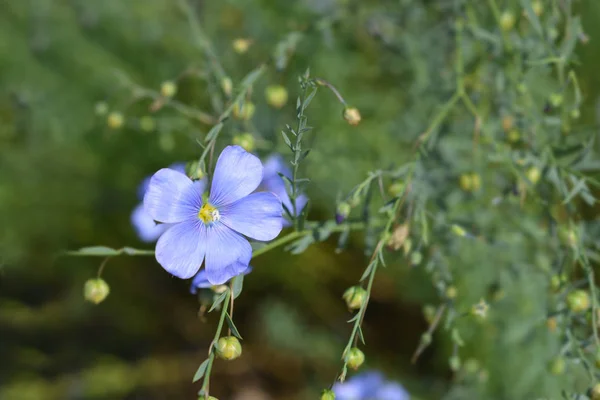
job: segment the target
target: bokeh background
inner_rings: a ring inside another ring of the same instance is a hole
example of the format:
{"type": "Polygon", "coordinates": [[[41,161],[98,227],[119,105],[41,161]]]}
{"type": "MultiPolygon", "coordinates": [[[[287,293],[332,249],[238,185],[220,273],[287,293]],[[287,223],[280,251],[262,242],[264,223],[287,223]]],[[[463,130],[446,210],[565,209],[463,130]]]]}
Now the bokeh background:
{"type": "MultiPolygon", "coordinates": [[[[116,257],[108,263],[102,275],[112,289],[107,299],[97,306],[83,300],[83,282],[95,276],[101,259],[58,257],[60,250],[94,246],[153,248],[136,238],[129,214],[138,203],[137,188],[143,178],[174,162],[194,160],[203,149],[198,145],[211,126],[168,106],[153,110],[141,87],[158,94],[162,81],[177,81],[177,103],[218,116],[220,83],[211,76],[211,62],[188,17],[175,0],[26,0],[0,0],[0,399],[194,399],[200,386],[190,382],[214,335],[217,315],[199,316],[199,297],[189,294],[189,283],[169,276],[151,257],[116,257]],[[118,130],[108,125],[104,107],[125,117],[118,130]]],[[[240,133],[252,132],[259,156],[287,151],[279,133],[286,123],[294,124],[298,77],[310,66],[312,75],[330,81],[363,116],[360,126],[350,126],[342,117],[343,106],[323,87],[306,114],[315,130],[303,174],[310,178],[311,220],[333,219],[337,200],[374,170],[396,167],[408,161],[413,143],[453,91],[455,50],[454,25],[459,18],[477,21],[481,37],[470,31],[463,46],[468,86],[487,107],[491,129],[499,129],[501,116],[513,112],[514,91],[510,59],[497,52],[502,36],[485,1],[222,0],[190,2],[190,7],[235,88],[246,74],[267,60],[274,60],[250,92],[257,111],[250,122],[229,121],[218,144],[219,150],[240,133]],[[290,100],[280,111],[266,104],[264,89],[274,83],[287,87],[290,100]],[[239,38],[250,40],[247,52],[232,45],[239,38]]],[[[507,216],[522,223],[523,238],[508,251],[477,245],[454,247],[447,263],[465,268],[453,278],[466,308],[500,284],[507,298],[490,324],[463,328],[464,358],[472,373],[453,374],[447,365],[453,349],[448,332],[442,332],[414,365],[409,361],[427,324],[422,306],[441,301],[427,269],[411,264],[402,252],[390,255],[389,266],[378,273],[365,322],[367,365],[402,383],[415,399],[509,399],[560,398],[560,387],[579,384],[577,367],[562,378],[548,376],[546,365],[559,346],[559,339],[529,326],[532,310],[546,310],[546,286],[543,268],[518,273],[499,272],[510,256],[530,264],[550,264],[554,255],[537,245],[550,239],[536,222],[542,206],[493,211],[489,201],[510,186],[501,166],[491,166],[487,157],[471,158],[473,121],[463,109],[436,142],[439,149],[428,166],[432,212],[480,224],[510,239],[507,216]],[[458,177],[466,171],[478,171],[484,183],[480,195],[464,194],[458,177]]],[[[222,399],[311,399],[332,383],[341,366],[340,355],[350,332],[349,314],[341,297],[345,289],[358,281],[367,262],[363,233],[353,233],[345,252],[335,252],[337,235],[296,256],[279,249],[257,258],[234,310],[236,324],[244,338],[244,356],[233,362],[216,362],[210,393],[222,399]]],[[[575,43],[575,69],[582,92],[581,118],[571,123],[575,144],[596,134],[600,52],[600,2],[543,1],[543,21],[562,32],[566,20],[550,17],[566,2],[581,19],[588,43],[575,43]]],[[[525,79],[539,114],[523,118],[540,119],[549,94],[561,90],[549,65],[529,67],[525,79]]],[[[501,10],[511,10],[517,19],[512,35],[522,35],[534,60],[543,47],[523,16],[522,2],[497,0],[501,10]]],[[[583,208],[587,221],[595,220],[595,208],[583,208]]]]}

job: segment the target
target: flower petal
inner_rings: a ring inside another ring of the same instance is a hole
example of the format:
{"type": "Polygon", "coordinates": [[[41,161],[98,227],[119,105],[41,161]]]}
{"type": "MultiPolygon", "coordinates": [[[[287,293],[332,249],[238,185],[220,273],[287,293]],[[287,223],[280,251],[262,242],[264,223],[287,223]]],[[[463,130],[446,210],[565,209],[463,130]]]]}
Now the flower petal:
{"type": "Polygon", "coordinates": [[[195,275],[198,271],[203,261],[207,247],[207,230],[200,220],[196,219],[197,220],[187,221],[174,225],[165,232],[160,238],[157,243],[155,252],[157,260],[163,268],[173,275],[183,279],[188,279],[195,275]]]}
{"type": "Polygon", "coordinates": [[[193,279],[190,289],[191,294],[196,294],[199,288],[200,289],[209,288],[213,285],[208,281],[206,270],[207,269],[202,269],[197,273],[193,279]]]}
{"type": "Polygon", "coordinates": [[[157,224],[145,210],[143,204],[139,204],[134,210],[131,215],[131,222],[140,240],[147,242],[154,242],[160,237],[171,224],[157,224]]]}
{"type": "Polygon", "coordinates": [[[160,170],[152,176],[150,183],[144,197],[144,205],[147,212],[154,220],[166,223],[175,223],[190,219],[195,218],[202,204],[201,195],[206,184],[201,181],[194,182],[186,176],[186,175],[168,168],[165,168],[160,170]]]}
{"type": "Polygon", "coordinates": [[[220,155],[215,167],[210,196],[210,203],[217,207],[229,204],[234,202],[249,194],[257,188],[261,181],[263,176],[263,168],[259,159],[255,156],[247,152],[239,146],[227,146],[220,155]]]}
{"type": "Polygon", "coordinates": [[[268,192],[259,192],[251,194],[232,204],[221,207],[220,211],[221,215],[221,222],[237,232],[254,239],[264,241],[272,240],[281,232],[283,220],[282,215],[283,211],[280,199],[272,193],[268,192]]]}
{"type": "Polygon", "coordinates": [[[244,272],[248,267],[252,254],[252,249],[248,241],[242,236],[221,223],[217,223],[207,228],[206,260],[205,265],[208,279],[212,285],[222,284],[237,275],[244,272]]]}

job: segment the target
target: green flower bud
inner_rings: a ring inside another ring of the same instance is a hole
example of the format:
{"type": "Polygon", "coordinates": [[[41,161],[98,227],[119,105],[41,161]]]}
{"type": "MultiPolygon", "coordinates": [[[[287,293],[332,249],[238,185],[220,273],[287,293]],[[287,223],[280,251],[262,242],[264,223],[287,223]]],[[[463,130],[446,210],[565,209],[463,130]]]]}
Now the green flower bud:
{"type": "Polygon", "coordinates": [[[423,314],[426,321],[429,324],[433,323],[436,313],[436,307],[432,305],[428,304],[430,305],[425,305],[423,308],[423,314]]]}
{"type": "Polygon", "coordinates": [[[451,227],[452,233],[453,233],[457,236],[461,237],[465,237],[467,234],[464,228],[463,229],[460,225],[454,224],[451,227]]]}
{"type": "Polygon", "coordinates": [[[516,143],[517,142],[521,139],[521,135],[519,130],[517,129],[511,129],[511,130],[507,132],[507,138],[508,142],[512,143],[516,143]]]}
{"type": "Polygon", "coordinates": [[[240,343],[238,339],[234,336],[226,336],[219,339],[216,346],[217,355],[221,358],[225,360],[233,360],[239,357],[242,353],[242,348],[240,343]]]}
{"type": "Polygon", "coordinates": [[[95,304],[99,304],[109,295],[110,291],[109,285],[102,279],[98,278],[99,279],[90,279],[84,283],[84,296],[85,300],[89,301],[95,304]]]}
{"type": "Polygon", "coordinates": [[[557,275],[555,275],[551,277],[550,285],[552,290],[556,292],[557,291],[560,289],[561,285],[561,280],[559,276],[557,275]]]}
{"type": "Polygon", "coordinates": [[[227,77],[223,77],[221,80],[221,87],[225,95],[229,97],[231,95],[233,87],[233,84],[231,78],[227,77]]]}
{"type": "Polygon", "coordinates": [[[145,132],[151,132],[155,130],[156,126],[156,124],[154,120],[151,116],[142,116],[139,121],[140,129],[145,132]]]}
{"type": "Polygon", "coordinates": [[[340,224],[344,222],[350,213],[351,211],[351,206],[347,202],[343,202],[338,205],[336,212],[335,218],[337,224],[340,224]]]}
{"type": "Polygon", "coordinates": [[[366,299],[367,295],[366,290],[359,286],[354,286],[347,289],[342,296],[346,303],[347,307],[351,310],[359,309],[363,304],[366,299]]]}
{"type": "Polygon", "coordinates": [[[321,395],[320,400],[335,400],[336,398],[336,397],[333,391],[329,390],[324,390],[321,395]]]}
{"type": "Polygon", "coordinates": [[[359,111],[357,108],[353,107],[346,107],[343,112],[343,117],[350,125],[355,126],[359,124],[361,120],[361,116],[359,111]]]}
{"type": "Polygon", "coordinates": [[[509,11],[505,11],[501,14],[500,19],[500,25],[502,30],[505,31],[509,31],[514,27],[516,20],[514,14],[509,11]]]}
{"type": "Polygon", "coordinates": [[[580,110],[576,108],[570,111],[570,117],[573,119],[579,119],[580,117],[580,110]]]}
{"type": "Polygon", "coordinates": [[[365,356],[363,352],[359,349],[355,347],[351,348],[346,356],[345,361],[348,366],[349,367],[355,370],[356,370],[363,364],[365,360],[365,356]]]}
{"type": "Polygon", "coordinates": [[[420,340],[423,345],[427,345],[431,344],[432,340],[432,336],[430,333],[426,332],[422,334],[420,340]]]}
{"type": "Polygon", "coordinates": [[[422,261],[423,257],[422,253],[421,253],[417,251],[411,253],[410,260],[411,265],[419,265],[422,261]]]}
{"type": "Polygon", "coordinates": [[[461,361],[459,357],[457,356],[452,356],[451,358],[450,356],[449,363],[450,368],[453,372],[457,372],[460,369],[461,365],[461,361]]]}
{"type": "Polygon", "coordinates": [[[597,383],[590,389],[589,394],[591,400],[600,400],[600,383],[597,383]]]}
{"type": "Polygon", "coordinates": [[[108,127],[115,130],[121,128],[124,123],[124,115],[118,112],[112,112],[108,115],[107,119],[107,123],[108,127]]]}
{"type": "Polygon", "coordinates": [[[469,374],[474,374],[478,372],[480,368],[480,365],[478,360],[473,358],[469,358],[464,364],[464,370],[469,374]]]}
{"type": "Polygon", "coordinates": [[[538,182],[541,176],[541,171],[536,167],[530,167],[526,172],[526,176],[529,181],[534,185],[538,182]]]}
{"type": "Polygon", "coordinates": [[[588,293],[584,290],[579,289],[572,292],[567,296],[567,304],[569,308],[572,312],[578,313],[586,311],[590,307],[591,303],[590,297],[588,293]]]}
{"type": "Polygon", "coordinates": [[[241,107],[239,103],[235,104],[232,111],[234,118],[245,121],[249,120],[253,117],[255,110],[255,105],[249,101],[245,101],[241,107]]]}
{"type": "Polygon", "coordinates": [[[561,94],[557,93],[553,93],[552,95],[551,93],[549,100],[551,105],[556,108],[561,106],[563,101],[563,97],[561,94]]]}
{"type": "Polygon", "coordinates": [[[389,195],[393,197],[398,197],[403,193],[404,187],[404,183],[400,181],[395,181],[397,182],[394,182],[389,186],[387,190],[389,195]]]}
{"type": "Polygon", "coordinates": [[[540,16],[543,12],[543,6],[542,1],[538,0],[534,0],[531,5],[534,12],[537,16],[540,16]]]}
{"type": "Polygon", "coordinates": [[[282,108],[286,103],[288,99],[288,91],[284,86],[280,85],[269,85],[265,91],[265,96],[269,105],[277,109],[282,108]]]}
{"type": "Polygon", "coordinates": [[[557,357],[551,362],[550,367],[550,372],[554,375],[558,376],[563,374],[566,368],[566,363],[563,357],[557,357]]]}
{"type": "Polygon", "coordinates": [[[252,43],[252,40],[244,38],[237,38],[232,42],[232,46],[235,52],[239,54],[243,54],[247,52],[249,48],[252,43]]]}
{"type": "Polygon", "coordinates": [[[242,134],[234,136],[233,140],[233,144],[241,146],[242,148],[248,152],[252,152],[254,150],[255,146],[255,141],[254,136],[250,133],[242,133],[242,134]]]}
{"type": "Polygon", "coordinates": [[[455,286],[449,286],[446,290],[446,298],[451,299],[452,299],[456,298],[457,294],[457,290],[455,286]]]}
{"type": "Polygon", "coordinates": [[[166,81],[161,84],[161,86],[160,91],[162,96],[167,98],[171,98],[172,97],[176,94],[178,89],[176,83],[172,81],[166,81]]]}
{"type": "Polygon", "coordinates": [[[103,116],[107,114],[109,110],[108,104],[106,102],[102,101],[99,102],[95,104],[95,114],[98,116],[103,116]]]}

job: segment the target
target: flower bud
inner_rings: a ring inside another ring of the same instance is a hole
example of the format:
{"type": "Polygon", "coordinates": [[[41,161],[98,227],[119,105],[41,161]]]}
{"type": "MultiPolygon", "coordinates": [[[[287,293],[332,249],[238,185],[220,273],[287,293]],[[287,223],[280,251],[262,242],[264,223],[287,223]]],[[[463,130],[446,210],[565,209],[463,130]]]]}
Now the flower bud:
{"type": "Polygon", "coordinates": [[[533,12],[538,16],[540,16],[543,12],[543,5],[541,0],[534,0],[531,5],[532,7],[533,12]]]}
{"type": "Polygon", "coordinates": [[[221,80],[221,88],[226,96],[231,96],[233,88],[233,84],[231,78],[227,77],[223,77],[221,80]]]}
{"type": "Polygon", "coordinates": [[[421,344],[426,346],[432,343],[432,335],[428,332],[426,332],[422,334],[420,339],[421,343],[421,344]]]}
{"type": "Polygon", "coordinates": [[[350,213],[351,209],[351,207],[347,202],[343,202],[338,205],[336,212],[335,219],[337,224],[340,224],[344,222],[350,213]]]}
{"type": "Polygon", "coordinates": [[[252,43],[252,40],[245,38],[237,38],[232,42],[232,46],[235,52],[239,54],[243,54],[247,52],[252,43]]]}
{"type": "Polygon", "coordinates": [[[590,389],[589,394],[591,400],[600,400],[600,383],[597,383],[590,389]]]}
{"type": "Polygon", "coordinates": [[[541,171],[536,167],[530,167],[526,172],[526,176],[529,181],[534,185],[538,182],[541,176],[541,171]]]}
{"type": "Polygon", "coordinates": [[[253,117],[255,110],[255,105],[249,101],[245,101],[241,107],[239,103],[235,104],[232,111],[234,118],[245,121],[249,120],[253,117]]]}
{"type": "Polygon", "coordinates": [[[387,243],[390,248],[395,251],[399,250],[404,244],[408,237],[410,233],[410,229],[409,224],[405,223],[398,226],[394,229],[390,238],[387,243]]]}
{"type": "Polygon", "coordinates": [[[453,372],[457,372],[460,369],[461,365],[461,361],[459,357],[457,356],[452,356],[451,358],[450,356],[449,363],[450,368],[453,372]]]}
{"type": "Polygon", "coordinates": [[[282,108],[286,103],[288,99],[288,91],[284,86],[280,85],[269,85],[265,91],[265,96],[269,105],[277,109],[282,108]]]}
{"type": "Polygon", "coordinates": [[[103,279],[97,278],[99,279],[90,279],[84,283],[84,298],[88,301],[97,304],[101,303],[110,293],[110,289],[107,283],[103,279]]]}
{"type": "Polygon", "coordinates": [[[106,102],[102,101],[96,103],[94,111],[97,116],[103,116],[107,114],[109,110],[108,104],[106,102]]]}
{"type": "Polygon", "coordinates": [[[168,98],[173,97],[177,92],[177,88],[178,90],[176,83],[172,81],[166,81],[161,84],[160,91],[162,96],[168,98]]]}
{"type": "Polygon", "coordinates": [[[233,140],[233,144],[241,146],[242,148],[248,152],[252,152],[254,150],[255,146],[255,140],[252,134],[250,133],[245,133],[238,135],[234,136],[233,140]]]}
{"type": "Polygon", "coordinates": [[[472,189],[473,191],[477,191],[480,189],[481,185],[481,179],[480,175],[476,173],[472,173],[471,176],[472,189]]]}
{"type": "Polygon", "coordinates": [[[500,19],[500,25],[502,30],[505,31],[509,31],[514,27],[516,20],[514,14],[509,11],[505,11],[501,14],[500,19]]]}
{"type": "Polygon", "coordinates": [[[217,355],[221,358],[225,360],[233,360],[239,357],[242,353],[242,348],[240,343],[238,339],[234,336],[226,336],[219,339],[216,346],[217,355]]]}
{"type": "Polygon", "coordinates": [[[457,290],[455,286],[450,286],[446,289],[446,293],[445,294],[447,299],[455,299],[457,295],[457,290]]]}
{"type": "Polygon", "coordinates": [[[145,132],[151,132],[155,130],[156,126],[156,124],[154,120],[151,116],[142,116],[139,121],[140,129],[145,132]]]}
{"type": "Polygon", "coordinates": [[[460,176],[459,180],[459,184],[462,190],[469,192],[473,190],[473,186],[472,175],[470,174],[465,173],[460,176]]]}
{"type": "Polygon", "coordinates": [[[588,293],[584,290],[579,289],[572,292],[567,296],[567,303],[568,307],[572,312],[577,313],[584,312],[590,307],[591,303],[590,297],[588,293]]]}
{"type": "Polygon", "coordinates": [[[389,195],[393,197],[399,197],[402,193],[404,189],[404,183],[399,181],[396,181],[389,186],[387,190],[389,195]]]}
{"type": "Polygon", "coordinates": [[[465,237],[467,234],[466,230],[462,227],[460,225],[454,224],[451,227],[452,233],[453,233],[457,236],[461,237],[465,237]]]}
{"type": "Polygon", "coordinates": [[[346,356],[345,361],[348,366],[349,367],[355,370],[356,370],[363,364],[365,360],[365,356],[363,352],[359,349],[355,347],[351,348],[346,356]]]}
{"type": "Polygon", "coordinates": [[[353,107],[346,107],[343,112],[343,117],[350,125],[355,126],[359,124],[361,120],[361,116],[359,111],[357,108],[353,107]]]}
{"type": "Polygon", "coordinates": [[[549,100],[551,105],[556,108],[561,106],[563,102],[563,97],[561,94],[557,93],[553,93],[552,95],[551,93],[549,100]]]}
{"type": "Polygon", "coordinates": [[[107,119],[107,123],[108,127],[115,130],[121,128],[124,122],[124,115],[118,112],[112,112],[108,115],[107,119]]]}
{"type": "Polygon", "coordinates": [[[416,266],[414,265],[419,265],[422,261],[423,257],[422,253],[416,251],[412,253],[411,252],[410,261],[411,265],[416,266]]]}
{"type": "Polygon", "coordinates": [[[342,297],[345,301],[348,308],[351,310],[360,309],[366,299],[367,295],[366,290],[359,286],[352,286],[345,291],[342,297]]]}
{"type": "Polygon", "coordinates": [[[428,304],[430,305],[425,305],[423,308],[423,314],[425,319],[428,324],[432,324],[435,318],[436,313],[436,309],[435,306],[428,304]]]}
{"type": "Polygon", "coordinates": [[[557,357],[551,362],[550,367],[550,372],[554,375],[562,375],[564,372],[566,367],[566,363],[563,357],[557,357]]]}
{"type": "Polygon", "coordinates": [[[519,130],[517,129],[511,129],[511,130],[507,132],[507,139],[510,143],[514,143],[518,142],[521,138],[521,135],[519,130]]]}
{"type": "Polygon", "coordinates": [[[320,400],[335,400],[336,398],[336,397],[333,391],[329,390],[324,390],[321,395],[320,400]]]}
{"type": "Polygon", "coordinates": [[[580,110],[577,108],[570,110],[570,117],[573,119],[579,119],[580,117],[580,110]]]}

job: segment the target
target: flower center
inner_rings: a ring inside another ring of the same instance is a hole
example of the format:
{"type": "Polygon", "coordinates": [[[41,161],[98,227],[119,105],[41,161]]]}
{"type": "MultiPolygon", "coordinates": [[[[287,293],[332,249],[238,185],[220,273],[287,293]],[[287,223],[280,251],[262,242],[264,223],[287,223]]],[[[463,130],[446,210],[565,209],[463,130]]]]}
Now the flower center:
{"type": "Polygon", "coordinates": [[[210,224],[216,222],[220,220],[220,214],[218,210],[213,206],[211,204],[205,203],[201,208],[198,214],[198,218],[202,220],[204,224],[210,224]]]}

